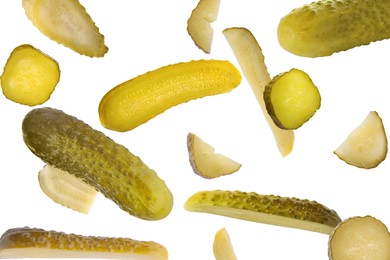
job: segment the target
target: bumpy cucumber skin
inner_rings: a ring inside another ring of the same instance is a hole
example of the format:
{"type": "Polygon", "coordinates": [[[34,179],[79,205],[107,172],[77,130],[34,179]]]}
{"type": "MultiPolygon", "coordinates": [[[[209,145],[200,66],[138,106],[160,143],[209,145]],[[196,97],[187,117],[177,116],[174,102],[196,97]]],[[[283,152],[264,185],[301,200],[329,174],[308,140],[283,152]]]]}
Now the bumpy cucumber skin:
{"type": "Polygon", "coordinates": [[[293,10],[281,19],[278,28],[278,39],[281,46],[288,51],[299,56],[314,57],[328,56],[334,53],[347,50],[362,45],[367,45],[372,42],[390,38],[390,1],[386,0],[323,0],[308,4],[293,10]]]}
{"type": "Polygon", "coordinates": [[[25,116],[22,126],[24,141],[31,151],[45,162],[74,175],[94,187],[108,198],[114,201],[120,208],[137,217],[148,220],[157,220],[166,217],[170,212],[173,206],[173,196],[163,180],[138,157],[134,155],[125,147],[116,143],[101,132],[93,129],[82,121],[59,110],[47,107],[32,110],[25,116]]]}
{"type": "Polygon", "coordinates": [[[232,191],[220,190],[212,190],[210,191],[201,191],[194,194],[188,199],[185,205],[185,208],[190,209],[199,205],[219,206],[228,208],[232,208],[255,212],[264,213],[301,220],[309,221],[335,227],[342,221],[335,211],[330,209],[315,201],[303,200],[297,198],[283,197],[275,195],[264,195],[253,192],[232,191]]]}
{"type": "Polygon", "coordinates": [[[100,237],[86,236],[55,231],[51,231],[35,228],[24,227],[22,228],[15,228],[7,230],[0,238],[0,254],[2,249],[23,248],[37,248],[54,249],[72,251],[99,252],[122,253],[157,255],[168,256],[166,248],[158,243],[150,241],[140,241],[127,238],[105,237],[100,237]]]}

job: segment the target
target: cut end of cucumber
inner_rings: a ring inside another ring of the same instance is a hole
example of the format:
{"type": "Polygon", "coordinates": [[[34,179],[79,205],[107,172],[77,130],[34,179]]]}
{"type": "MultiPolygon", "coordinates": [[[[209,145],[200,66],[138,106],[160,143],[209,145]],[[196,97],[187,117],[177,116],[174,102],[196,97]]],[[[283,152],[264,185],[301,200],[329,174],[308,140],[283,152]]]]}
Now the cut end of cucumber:
{"type": "Polygon", "coordinates": [[[318,90],[307,73],[297,69],[293,69],[291,70],[280,74],[274,77],[265,88],[264,95],[265,103],[269,114],[277,126],[284,129],[296,129],[300,127],[312,117],[321,106],[321,97],[318,90]]]}
{"type": "Polygon", "coordinates": [[[346,219],[336,227],[330,237],[328,252],[330,260],[386,260],[390,259],[390,235],[386,225],[379,220],[371,216],[366,216],[364,217],[354,217],[346,219]]]}
{"type": "Polygon", "coordinates": [[[384,161],[387,156],[388,144],[386,133],[383,124],[382,120],[376,111],[371,111],[360,125],[350,133],[346,139],[334,152],[340,159],[349,164],[360,168],[369,169],[377,167],[380,163],[384,161]]]}

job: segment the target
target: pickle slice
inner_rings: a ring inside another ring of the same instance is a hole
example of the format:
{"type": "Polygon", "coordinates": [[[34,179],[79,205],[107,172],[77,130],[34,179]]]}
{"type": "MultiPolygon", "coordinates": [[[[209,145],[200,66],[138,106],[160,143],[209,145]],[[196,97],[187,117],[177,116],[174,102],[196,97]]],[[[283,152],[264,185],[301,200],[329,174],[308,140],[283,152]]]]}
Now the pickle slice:
{"type": "Polygon", "coordinates": [[[33,106],[45,103],[49,99],[60,79],[60,69],[58,63],[51,57],[29,44],[24,44],[15,48],[11,53],[7,61],[1,76],[1,85],[3,93],[8,99],[17,103],[30,106],[33,106]]]}
{"type": "Polygon", "coordinates": [[[46,163],[74,175],[95,188],[105,196],[113,201],[121,208],[130,214],[146,220],[158,220],[168,216],[173,206],[173,196],[164,181],[138,157],[134,155],[125,147],[116,143],[101,132],[93,129],[82,121],[59,110],[46,107],[32,110],[24,118],[22,128],[24,140],[29,149],[46,163]]]}
{"type": "Polygon", "coordinates": [[[223,228],[216,232],[214,239],[213,246],[213,252],[216,260],[237,260],[233,247],[230,240],[230,237],[226,229],[227,228],[223,228]]]}
{"type": "Polygon", "coordinates": [[[80,179],[73,175],[49,165],[45,165],[43,169],[39,172],[38,177],[39,183],[42,190],[45,194],[55,202],[74,210],[85,214],[89,213],[90,209],[93,204],[98,193],[94,188],[80,179]]]}
{"type": "Polygon", "coordinates": [[[264,92],[264,98],[267,110],[276,125],[283,129],[296,129],[300,127],[310,119],[321,106],[321,97],[317,88],[307,73],[301,70],[295,69],[280,74],[274,77],[267,85],[264,92]]]}
{"type": "Polygon", "coordinates": [[[322,233],[329,235],[341,220],[336,212],[315,201],[303,200],[296,198],[284,197],[272,195],[263,195],[251,192],[214,190],[212,191],[201,191],[194,194],[185,202],[184,208],[190,211],[208,213],[250,221],[300,229],[322,233]]]}
{"type": "Polygon", "coordinates": [[[25,228],[16,228],[7,230],[0,238],[0,259],[21,258],[89,258],[102,259],[163,260],[168,259],[168,253],[166,248],[160,244],[152,241],[140,241],[127,238],[106,237],[86,236],[55,231],[49,231],[41,229],[24,227],[25,228]]]}
{"type": "Polygon", "coordinates": [[[365,216],[363,217],[357,216],[346,219],[335,228],[329,239],[329,247],[328,249],[329,259],[334,260],[386,260],[390,259],[390,235],[387,226],[379,220],[371,216],[365,216]]]}

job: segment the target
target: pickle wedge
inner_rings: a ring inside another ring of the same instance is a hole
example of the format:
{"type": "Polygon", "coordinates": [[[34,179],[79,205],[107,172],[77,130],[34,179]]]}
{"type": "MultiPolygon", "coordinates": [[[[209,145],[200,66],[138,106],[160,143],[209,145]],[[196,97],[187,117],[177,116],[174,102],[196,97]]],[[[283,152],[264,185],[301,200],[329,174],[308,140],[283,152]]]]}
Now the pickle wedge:
{"type": "Polygon", "coordinates": [[[361,168],[370,169],[377,167],[380,163],[384,161],[387,156],[388,148],[388,142],[384,126],[382,120],[376,111],[370,111],[370,112],[359,126],[354,129],[347,137],[344,141],[334,152],[339,158],[348,164],[361,168]]]}
{"type": "Polygon", "coordinates": [[[107,259],[115,259],[164,260],[168,259],[168,253],[166,248],[160,244],[152,241],[140,241],[127,238],[106,237],[86,236],[55,231],[49,231],[41,229],[24,227],[25,228],[16,228],[7,230],[0,238],[0,259],[25,258],[84,258],[107,259]]]}
{"type": "Polygon", "coordinates": [[[388,229],[384,223],[377,219],[371,216],[365,216],[363,217],[357,216],[346,219],[337,226],[332,233],[329,239],[329,245],[328,252],[330,260],[386,260],[390,259],[390,235],[388,229]]]}
{"type": "Polygon", "coordinates": [[[233,247],[230,240],[230,237],[226,229],[227,228],[223,228],[216,232],[214,239],[213,246],[213,252],[216,260],[237,260],[233,247]]]}
{"type": "Polygon", "coordinates": [[[214,31],[211,25],[212,22],[216,21],[218,14],[220,4],[220,0],[200,0],[197,6],[193,10],[187,22],[187,31],[193,40],[197,47],[203,51],[208,54],[210,53],[212,44],[214,31]]]}
{"type": "Polygon", "coordinates": [[[297,198],[283,197],[272,195],[263,195],[251,192],[214,190],[212,191],[201,191],[194,194],[185,202],[184,207],[187,211],[209,213],[234,218],[261,223],[294,228],[317,232],[326,234],[330,234],[341,220],[336,212],[315,201],[303,200],[297,198]]]}
{"type": "Polygon", "coordinates": [[[321,106],[321,95],[308,74],[301,70],[295,69],[291,69],[290,71],[282,73],[274,77],[267,85],[264,92],[264,98],[267,110],[276,125],[284,129],[296,129],[300,127],[312,117],[321,106]]]}
{"type": "Polygon", "coordinates": [[[22,3],[24,9],[27,17],[32,21],[33,25],[39,29],[41,33],[60,44],[65,46],[80,54],[92,57],[103,57],[108,50],[104,41],[104,36],[100,33],[98,28],[83,6],[76,0],[23,0],[22,3]]]}
{"type": "Polygon", "coordinates": [[[138,157],[134,155],[125,147],[116,143],[101,132],[93,129],[82,121],[59,110],[46,107],[32,110],[25,117],[22,124],[23,137],[27,146],[32,152],[46,163],[74,175],[90,185],[117,204],[120,208],[132,215],[147,220],[158,220],[168,216],[173,206],[173,196],[164,181],[160,179],[155,171],[151,169],[138,157]]]}

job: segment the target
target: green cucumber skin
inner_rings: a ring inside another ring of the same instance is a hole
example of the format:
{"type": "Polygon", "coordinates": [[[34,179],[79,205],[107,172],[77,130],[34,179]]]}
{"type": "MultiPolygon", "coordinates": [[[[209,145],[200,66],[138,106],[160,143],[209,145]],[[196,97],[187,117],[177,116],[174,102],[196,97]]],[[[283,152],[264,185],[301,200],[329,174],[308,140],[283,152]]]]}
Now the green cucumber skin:
{"type": "Polygon", "coordinates": [[[171,211],[173,204],[173,196],[163,180],[138,157],[134,155],[125,147],[116,143],[101,132],[93,129],[82,121],[59,110],[47,107],[32,110],[25,117],[22,124],[22,128],[24,141],[30,150],[45,162],[58,168],[66,171],[80,178],[117,204],[121,209],[139,218],[149,220],[157,220],[166,217],[171,211]]]}
{"type": "Polygon", "coordinates": [[[358,46],[367,45],[372,42],[378,41],[390,38],[390,0],[323,0],[308,4],[293,10],[287,15],[281,19],[278,29],[278,36],[279,42],[284,49],[300,56],[315,57],[328,56],[334,53],[347,50],[358,46]]]}

